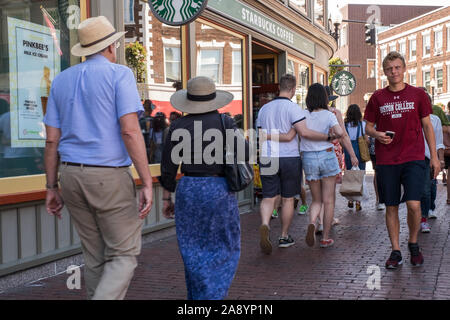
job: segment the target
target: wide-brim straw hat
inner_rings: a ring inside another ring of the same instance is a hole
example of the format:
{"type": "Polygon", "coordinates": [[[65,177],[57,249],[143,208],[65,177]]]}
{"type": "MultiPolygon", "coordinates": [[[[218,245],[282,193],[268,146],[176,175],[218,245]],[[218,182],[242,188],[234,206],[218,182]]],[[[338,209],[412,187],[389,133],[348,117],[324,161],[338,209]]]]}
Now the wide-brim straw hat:
{"type": "Polygon", "coordinates": [[[121,38],[127,32],[117,32],[113,26],[106,17],[102,16],[90,18],[80,23],[77,31],[78,33],[79,43],[72,47],[71,51],[72,55],[81,57],[95,54],[101,51],[121,38]]]}
{"type": "Polygon", "coordinates": [[[171,97],[170,101],[173,107],[182,112],[190,114],[197,114],[210,112],[222,108],[232,102],[234,97],[232,93],[222,90],[217,90],[214,81],[208,77],[200,76],[189,80],[187,84],[187,89],[176,91],[171,97]]]}

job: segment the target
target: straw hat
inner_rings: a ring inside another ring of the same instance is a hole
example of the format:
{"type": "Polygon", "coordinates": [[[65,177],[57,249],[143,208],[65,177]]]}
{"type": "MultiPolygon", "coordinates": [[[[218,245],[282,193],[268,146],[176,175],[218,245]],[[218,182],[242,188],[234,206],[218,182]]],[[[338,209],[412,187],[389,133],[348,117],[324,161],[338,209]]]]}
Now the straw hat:
{"type": "Polygon", "coordinates": [[[171,97],[170,101],[173,107],[180,111],[192,114],[207,113],[218,109],[229,104],[234,98],[233,94],[229,92],[221,90],[217,90],[214,81],[207,77],[199,76],[189,80],[187,84],[187,89],[176,91],[171,97]]]}
{"type": "Polygon", "coordinates": [[[106,17],[102,16],[90,18],[80,23],[78,30],[78,37],[80,42],[73,46],[71,50],[72,55],[77,56],[87,56],[98,53],[121,38],[126,32],[117,32],[113,26],[106,17]]]}

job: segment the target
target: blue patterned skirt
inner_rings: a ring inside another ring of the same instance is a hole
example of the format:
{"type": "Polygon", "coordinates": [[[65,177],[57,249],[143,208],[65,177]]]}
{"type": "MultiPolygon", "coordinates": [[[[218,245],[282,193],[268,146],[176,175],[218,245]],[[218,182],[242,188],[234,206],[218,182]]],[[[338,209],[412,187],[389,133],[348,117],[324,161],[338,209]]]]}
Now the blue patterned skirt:
{"type": "Polygon", "coordinates": [[[175,212],[176,222],[176,230],[179,248],[184,262],[187,291],[189,300],[220,300],[226,297],[237,268],[240,255],[240,220],[236,197],[234,193],[229,191],[225,178],[217,177],[185,177],[180,180],[176,192],[175,212]]]}

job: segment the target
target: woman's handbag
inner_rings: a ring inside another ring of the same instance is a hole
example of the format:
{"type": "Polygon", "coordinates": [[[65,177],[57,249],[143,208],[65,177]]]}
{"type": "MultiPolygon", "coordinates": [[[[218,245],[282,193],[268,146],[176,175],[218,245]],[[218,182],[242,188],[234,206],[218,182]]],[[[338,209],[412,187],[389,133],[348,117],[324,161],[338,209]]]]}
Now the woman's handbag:
{"type": "Polygon", "coordinates": [[[244,161],[239,161],[238,156],[233,147],[234,145],[239,150],[237,146],[244,144],[245,146],[244,152],[248,154],[250,149],[248,142],[238,129],[226,126],[225,115],[221,114],[220,116],[224,134],[225,141],[224,148],[224,162],[226,179],[230,190],[235,192],[244,190],[253,182],[254,176],[253,166],[249,162],[245,156],[244,161]],[[232,143],[227,140],[226,129],[233,129],[236,143],[232,143]]]}
{"type": "Polygon", "coordinates": [[[366,141],[364,137],[364,133],[362,129],[362,125],[360,124],[359,124],[361,127],[362,135],[358,137],[358,141],[359,151],[361,159],[363,162],[367,162],[371,160],[370,155],[369,148],[366,141]]]}

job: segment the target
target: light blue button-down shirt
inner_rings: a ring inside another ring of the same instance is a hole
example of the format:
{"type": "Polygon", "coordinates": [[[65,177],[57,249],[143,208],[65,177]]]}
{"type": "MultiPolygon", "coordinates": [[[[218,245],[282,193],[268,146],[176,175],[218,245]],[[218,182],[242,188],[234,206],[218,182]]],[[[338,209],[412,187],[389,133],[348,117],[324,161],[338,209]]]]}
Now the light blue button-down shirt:
{"type": "Polygon", "coordinates": [[[61,161],[106,166],[123,166],[130,165],[131,161],[122,139],[119,119],[123,116],[130,113],[140,113],[144,110],[137,90],[136,81],[131,70],[125,66],[111,63],[101,55],[95,55],[84,62],[68,69],[59,74],[53,81],[44,122],[48,126],[61,129],[61,137],[58,150],[61,157],[61,161]]]}

